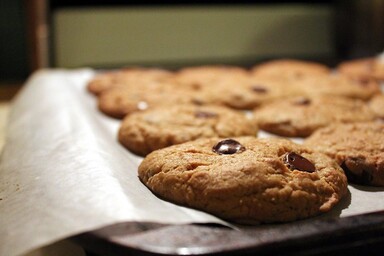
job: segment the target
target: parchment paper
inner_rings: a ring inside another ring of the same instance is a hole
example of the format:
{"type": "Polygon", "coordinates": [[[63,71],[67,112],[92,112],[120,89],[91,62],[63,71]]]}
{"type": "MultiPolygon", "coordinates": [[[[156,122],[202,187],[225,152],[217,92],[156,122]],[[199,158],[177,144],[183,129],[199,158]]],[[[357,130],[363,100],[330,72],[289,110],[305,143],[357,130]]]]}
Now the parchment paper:
{"type": "MultiPolygon", "coordinates": [[[[137,167],[142,159],[130,153],[117,143],[116,136],[120,121],[105,116],[97,111],[96,99],[85,90],[86,82],[96,73],[88,68],[79,70],[41,70],[34,74],[28,81],[13,103],[8,125],[6,143],[0,159],[0,255],[20,255],[39,247],[50,244],[73,235],[123,221],[147,221],[173,224],[192,223],[226,223],[208,214],[165,202],[154,196],[137,178],[137,167]]],[[[377,188],[369,188],[349,185],[350,197],[333,212],[342,217],[384,209],[384,190],[377,188]]],[[[269,137],[267,133],[260,133],[260,137],[269,137]]]]}

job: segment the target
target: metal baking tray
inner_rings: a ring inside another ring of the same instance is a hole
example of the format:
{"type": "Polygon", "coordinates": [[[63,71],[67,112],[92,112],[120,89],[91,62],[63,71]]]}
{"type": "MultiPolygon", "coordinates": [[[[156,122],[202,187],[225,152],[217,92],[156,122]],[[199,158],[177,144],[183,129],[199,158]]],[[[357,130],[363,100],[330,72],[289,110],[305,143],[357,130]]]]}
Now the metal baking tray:
{"type": "Polygon", "coordinates": [[[87,250],[89,255],[203,255],[347,255],[381,255],[384,248],[384,211],[379,211],[343,218],[322,218],[283,224],[252,226],[241,226],[236,229],[215,225],[200,224],[178,225],[170,225],[151,223],[140,223],[134,222],[117,224],[75,236],[71,239],[87,250]]]}

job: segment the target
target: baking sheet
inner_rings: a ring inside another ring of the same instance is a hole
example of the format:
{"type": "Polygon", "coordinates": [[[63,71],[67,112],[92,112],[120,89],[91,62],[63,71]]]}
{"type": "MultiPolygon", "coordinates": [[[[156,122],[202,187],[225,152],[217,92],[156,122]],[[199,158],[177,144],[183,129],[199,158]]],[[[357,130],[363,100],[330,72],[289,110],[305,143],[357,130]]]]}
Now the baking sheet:
{"type": "MultiPolygon", "coordinates": [[[[85,90],[86,82],[96,73],[90,69],[68,70],[47,69],[39,71],[30,78],[13,104],[8,123],[6,142],[0,162],[0,255],[19,255],[39,247],[58,241],[67,237],[116,223],[128,221],[153,222],[172,224],[197,223],[211,223],[228,224],[208,214],[162,201],[153,195],[137,178],[137,167],[142,159],[130,153],[117,143],[116,136],[120,121],[105,116],[97,111],[95,98],[85,90]]],[[[384,209],[384,189],[358,186],[349,186],[350,196],[331,213],[343,217],[384,209]]],[[[260,137],[271,136],[261,132],[260,137]]]]}

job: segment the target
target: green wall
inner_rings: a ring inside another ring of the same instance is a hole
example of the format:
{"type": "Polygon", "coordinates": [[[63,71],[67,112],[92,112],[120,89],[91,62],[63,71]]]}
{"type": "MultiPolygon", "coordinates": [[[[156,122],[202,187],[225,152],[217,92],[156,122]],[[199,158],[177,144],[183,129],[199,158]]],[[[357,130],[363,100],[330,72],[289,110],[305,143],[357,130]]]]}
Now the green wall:
{"type": "Polygon", "coordinates": [[[329,58],[333,55],[332,20],[332,7],[325,5],[306,5],[302,4],[288,5],[278,5],[200,6],[174,6],[157,8],[153,7],[93,8],[69,8],[58,10],[53,16],[55,65],[61,67],[98,66],[110,66],[136,64],[160,65],[175,64],[198,64],[202,62],[217,62],[234,63],[244,61],[249,62],[266,58],[280,57],[284,56],[302,58],[329,58]]]}
{"type": "MultiPolygon", "coordinates": [[[[120,65],[141,64],[147,65],[158,64],[163,65],[194,64],[214,62],[233,62],[250,61],[283,56],[317,58],[332,58],[334,52],[331,22],[331,7],[327,5],[282,6],[276,5],[245,6],[241,5],[228,8],[224,6],[207,8],[203,7],[185,8],[183,6],[155,8],[85,8],[71,9],[63,8],[52,13],[53,29],[53,66],[70,68],[83,66],[106,67],[115,67],[120,65]]],[[[29,74],[27,51],[25,11],[23,5],[24,0],[0,0],[0,81],[19,81],[25,79],[29,74]]]]}

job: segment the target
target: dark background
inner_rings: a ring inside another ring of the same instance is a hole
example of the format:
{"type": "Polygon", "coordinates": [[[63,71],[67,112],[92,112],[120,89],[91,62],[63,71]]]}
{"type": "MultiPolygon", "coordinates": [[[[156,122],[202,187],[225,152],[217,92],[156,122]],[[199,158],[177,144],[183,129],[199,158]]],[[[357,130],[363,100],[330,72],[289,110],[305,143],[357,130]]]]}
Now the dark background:
{"type": "Polygon", "coordinates": [[[0,0],[0,81],[11,81],[24,79],[28,74],[28,68],[27,53],[28,55],[26,40],[26,24],[22,0],[0,0]]]}

